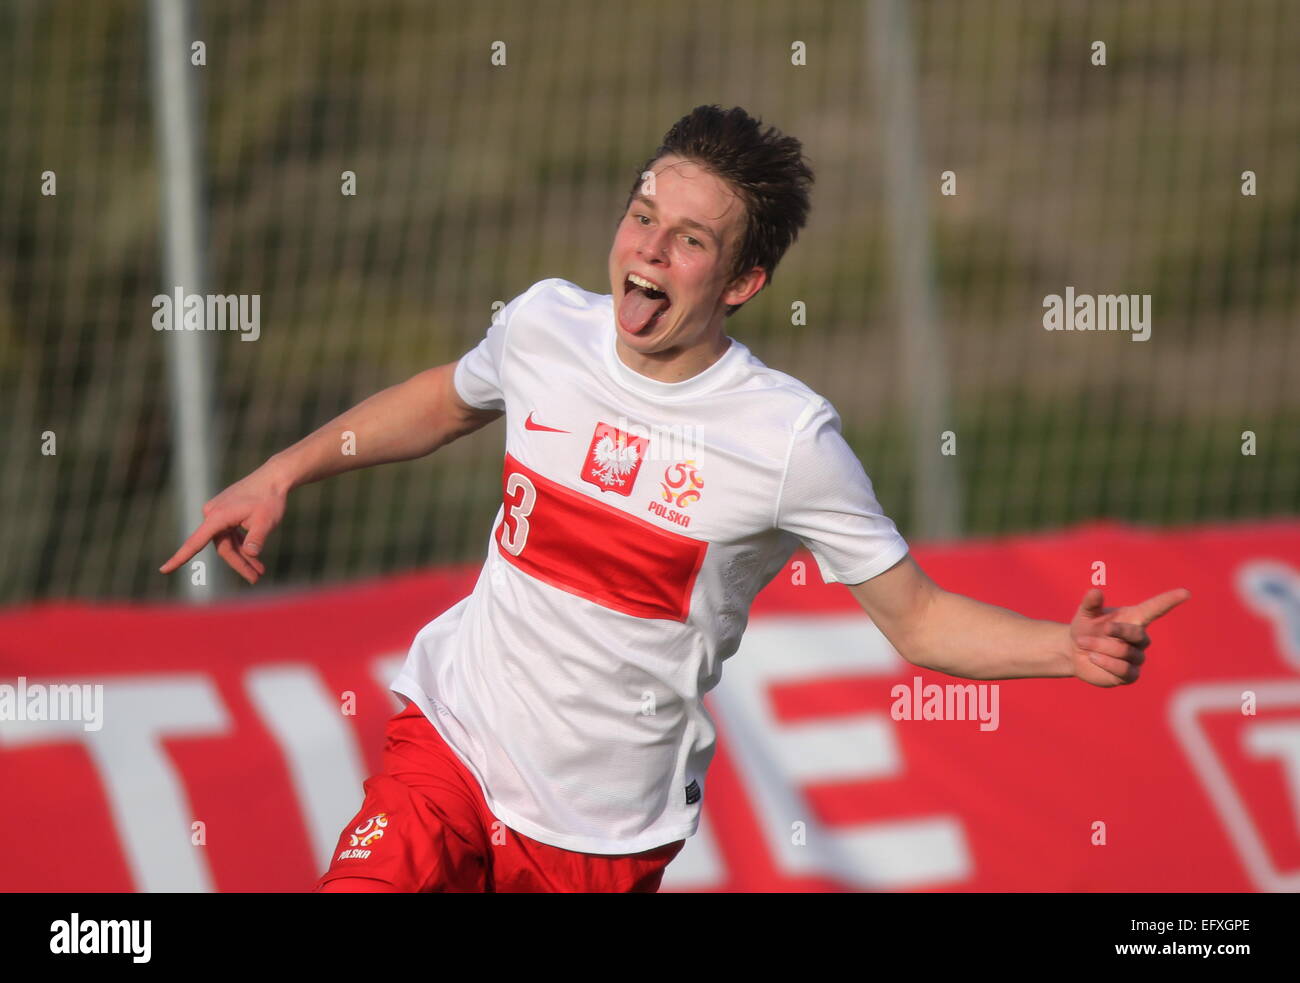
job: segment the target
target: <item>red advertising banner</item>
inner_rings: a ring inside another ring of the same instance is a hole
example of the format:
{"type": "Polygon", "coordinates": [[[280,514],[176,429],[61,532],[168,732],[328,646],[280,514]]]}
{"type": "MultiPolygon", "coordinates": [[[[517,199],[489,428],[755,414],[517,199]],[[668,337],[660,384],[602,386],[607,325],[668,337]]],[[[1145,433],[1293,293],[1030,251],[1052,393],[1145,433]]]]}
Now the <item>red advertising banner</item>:
{"type": "MultiPolygon", "coordinates": [[[[841,585],[823,585],[809,556],[800,553],[759,598],[744,641],[706,702],[720,729],[699,832],[667,870],[664,891],[1300,891],[1300,523],[1290,521],[1151,532],[1103,522],[1056,534],[916,549],[916,558],[940,586],[1035,617],[1067,622],[1095,578],[1103,578],[1107,605],[1127,604],[1173,587],[1189,587],[1193,598],[1150,627],[1153,642],[1137,685],[1103,690],[1074,680],[1018,680],[978,684],[916,669],[896,654],[841,585]]],[[[471,590],[477,569],[430,572],[300,595],[257,596],[212,607],[48,604],[0,613],[0,891],[306,891],[323,872],[336,839],[361,803],[363,780],[379,767],[385,721],[401,704],[387,688],[418,629],[471,590]]]]}

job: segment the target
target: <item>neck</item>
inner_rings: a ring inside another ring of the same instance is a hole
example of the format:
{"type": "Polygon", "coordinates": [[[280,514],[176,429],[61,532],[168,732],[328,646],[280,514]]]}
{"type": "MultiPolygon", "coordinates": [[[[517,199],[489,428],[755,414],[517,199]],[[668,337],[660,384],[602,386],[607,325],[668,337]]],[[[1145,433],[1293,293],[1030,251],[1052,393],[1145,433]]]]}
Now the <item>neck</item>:
{"type": "Polygon", "coordinates": [[[706,341],[687,349],[675,348],[659,352],[641,353],[624,344],[622,338],[617,339],[616,349],[618,357],[627,367],[640,374],[660,382],[669,383],[683,382],[703,372],[719,360],[730,347],[731,342],[720,325],[716,333],[706,341]]]}

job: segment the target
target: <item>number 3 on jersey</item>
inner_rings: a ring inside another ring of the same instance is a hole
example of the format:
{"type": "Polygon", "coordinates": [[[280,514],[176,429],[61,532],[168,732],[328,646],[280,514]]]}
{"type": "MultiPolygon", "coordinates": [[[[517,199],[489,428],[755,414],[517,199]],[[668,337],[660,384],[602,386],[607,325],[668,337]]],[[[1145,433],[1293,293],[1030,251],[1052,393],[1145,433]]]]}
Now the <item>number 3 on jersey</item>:
{"type": "Polygon", "coordinates": [[[536,489],[529,477],[514,471],[508,477],[505,490],[507,497],[503,528],[500,543],[512,556],[518,556],[525,546],[529,530],[528,518],[534,507],[537,495],[536,489]]]}

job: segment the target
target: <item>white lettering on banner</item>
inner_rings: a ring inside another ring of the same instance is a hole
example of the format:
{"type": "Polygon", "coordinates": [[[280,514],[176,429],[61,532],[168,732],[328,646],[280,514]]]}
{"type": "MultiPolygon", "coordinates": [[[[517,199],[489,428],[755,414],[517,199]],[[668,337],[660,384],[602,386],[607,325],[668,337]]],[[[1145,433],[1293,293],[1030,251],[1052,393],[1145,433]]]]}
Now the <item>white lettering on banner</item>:
{"type": "Polygon", "coordinates": [[[161,740],[222,735],[230,731],[230,721],[214,684],[204,675],[173,674],[155,677],[140,676],[104,684],[104,705],[113,715],[105,728],[89,733],[77,721],[0,722],[0,746],[13,747],[80,742],[85,747],[99,773],[136,890],[144,892],[193,892],[213,889],[206,850],[194,850],[190,840],[191,810],[181,777],[161,740]]]}
{"type": "MultiPolygon", "coordinates": [[[[941,815],[847,827],[820,827],[799,790],[799,783],[896,777],[905,770],[888,710],[789,726],[771,717],[768,689],[775,682],[807,681],[849,673],[897,676],[905,665],[871,624],[859,616],[849,619],[764,619],[750,627],[723,684],[708,697],[710,709],[719,717],[778,871],[787,876],[823,876],[864,888],[906,889],[969,877],[968,851],[958,818],[941,815]],[[791,842],[791,824],[799,820],[811,827],[805,847],[791,842]]],[[[192,810],[182,780],[162,740],[230,735],[233,725],[214,682],[204,675],[131,676],[105,684],[104,703],[115,715],[102,731],[86,732],[78,721],[0,722],[0,748],[80,741],[97,767],[135,888],[147,892],[210,891],[214,887],[206,850],[194,850],[189,837],[192,810]]],[[[333,854],[339,831],[358,806],[366,773],[356,735],[316,666],[300,664],[249,669],[244,680],[250,701],[282,753],[313,852],[323,870],[333,854]]],[[[709,890],[731,879],[707,815],[664,875],[664,890],[709,890]]],[[[406,658],[392,653],[368,659],[369,674],[385,692],[406,658]]]]}
{"type": "Polygon", "coordinates": [[[897,725],[890,719],[888,709],[829,720],[795,724],[784,724],[773,716],[767,688],[777,682],[809,682],[818,678],[851,674],[897,677],[907,666],[877,628],[859,614],[849,617],[767,618],[749,628],[736,655],[727,662],[726,679],[707,698],[720,720],[764,830],[773,857],[783,875],[829,877],[863,889],[908,889],[954,883],[973,876],[973,862],[958,814],[938,814],[907,820],[829,827],[818,825],[812,810],[797,788],[799,783],[870,780],[897,777],[906,771],[897,742],[897,725]],[[792,843],[792,823],[805,822],[810,830],[805,846],[792,843]]]}
{"type": "Polygon", "coordinates": [[[1300,830],[1300,720],[1256,720],[1244,724],[1242,746],[1250,755],[1258,760],[1276,759],[1283,774],[1294,821],[1292,825],[1292,830],[1300,830]]]}
{"type": "Polygon", "coordinates": [[[328,691],[318,670],[304,664],[253,669],[247,674],[246,687],[252,704],[283,752],[299,806],[311,839],[312,854],[324,870],[330,863],[340,831],[360,806],[366,771],[354,730],[339,710],[338,700],[328,691]]]}
{"type": "Polygon", "coordinates": [[[1249,608],[1272,623],[1277,650],[1289,668],[1300,672],[1300,571],[1286,564],[1268,560],[1251,560],[1238,567],[1235,578],[1238,594],[1249,608]]]}
{"type": "MultiPolygon", "coordinates": [[[[1231,736],[1225,739],[1258,757],[1277,756],[1283,759],[1289,780],[1294,783],[1299,769],[1295,718],[1262,720],[1241,715],[1242,692],[1256,693],[1261,707],[1294,713],[1300,709],[1300,681],[1272,679],[1247,679],[1215,683],[1187,685],[1173,693],[1169,706],[1169,720],[1257,890],[1274,893],[1300,892],[1300,871],[1294,863],[1284,865],[1276,859],[1284,855],[1291,836],[1280,840],[1266,816],[1256,814],[1258,797],[1251,775],[1239,773],[1232,758],[1222,756],[1211,737],[1210,719],[1231,736]]],[[[1300,829],[1300,804],[1293,784],[1289,800],[1294,807],[1290,830],[1300,829]]]]}

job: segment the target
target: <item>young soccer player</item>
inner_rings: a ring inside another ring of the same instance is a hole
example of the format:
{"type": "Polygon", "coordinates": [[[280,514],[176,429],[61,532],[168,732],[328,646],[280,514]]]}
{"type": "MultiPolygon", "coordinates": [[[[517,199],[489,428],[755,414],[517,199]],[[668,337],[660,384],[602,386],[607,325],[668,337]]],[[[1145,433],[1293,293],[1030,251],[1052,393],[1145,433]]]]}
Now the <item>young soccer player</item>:
{"type": "Polygon", "coordinates": [[[594,294],[562,279],[544,279],[511,300],[470,353],[371,397],[211,499],[202,525],[161,569],[169,573],[213,539],[221,556],[252,584],[266,571],[259,556],[292,488],[345,470],[424,455],[500,417],[507,417],[501,504],[474,592],[421,629],[392,688],[410,703],[390,721],[382,772],[366,781],[364,803],[343,832],[319,891],[657,891],[665,868],[698,825],[716,733],[702,700],[741,641],[751,602],[803,542],[812,552],[825,582],[843,582],[899,653],[914,664],[970,679],[1074,677],[1103,688],[1136,681],[1149,639],[1144,627],[1190,595],[1177,589],[1127,608],[1103,608],[1101,591],[1089,590],[1070,624],[1034,620],[942,590],[917,565],[845,440],[834,408],[798,380],[764,365],[725,331],[726,319],[763,288],[806,220],[812,176],[798,141],[761,125],[741,109],[700,106],[676,123],[635,179],[609,255],[610,295],[594,294]],[[338,433],[356,433],[356,456],[339,455],[338,433]]]}

